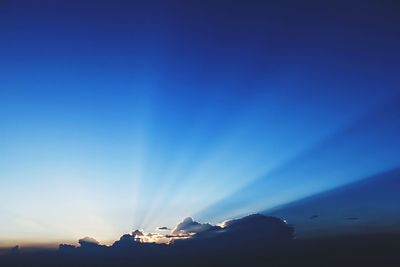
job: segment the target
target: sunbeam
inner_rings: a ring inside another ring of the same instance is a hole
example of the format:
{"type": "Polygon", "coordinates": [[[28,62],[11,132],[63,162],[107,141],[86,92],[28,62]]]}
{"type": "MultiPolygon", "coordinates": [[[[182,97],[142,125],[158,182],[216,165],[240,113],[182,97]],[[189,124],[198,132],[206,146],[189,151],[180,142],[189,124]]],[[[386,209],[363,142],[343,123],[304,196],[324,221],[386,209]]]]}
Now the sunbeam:
{"type": "Polygon", "coordinates": [[[220,201],[206,208],[194,216],[208,220],[213,219],[218,215],[217,219],[242,215],[242,213],[254,212],[290,202],[300,198],[336,187],[343,184],[350,183],[362,176],[367,176],[377,172],[392,168],[400,164],[398,159],[400,155],[397,148],[400,144],[397,134],[400,129],[400,121],[397,115],[400,111],[398,106],[399,98],[395,97],[369,112],[364,116],[338,132],[270,172],[244,186],[220,201]]]}

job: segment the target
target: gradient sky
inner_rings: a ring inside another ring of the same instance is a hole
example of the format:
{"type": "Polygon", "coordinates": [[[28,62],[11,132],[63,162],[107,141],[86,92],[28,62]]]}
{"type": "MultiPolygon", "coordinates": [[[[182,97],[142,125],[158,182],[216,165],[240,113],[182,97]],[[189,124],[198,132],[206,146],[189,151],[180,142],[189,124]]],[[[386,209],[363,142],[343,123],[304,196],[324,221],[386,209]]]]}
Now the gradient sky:
{"type": "Polygon", "coordinates": [[[230,1],[21,1],[1,0],[0,5],[0,243],[43,242],[78,239],[90,235],[103,242],[117,239],[122,234],[137,228],[152,231],[159,226],[172,227],[184,217],[190,216],[214,223],[243,214],[265,210],[400,166],[399,114],[400,68],[399,4],[394,1],[335,1],[329,4],[322,1],[230,1]]]}

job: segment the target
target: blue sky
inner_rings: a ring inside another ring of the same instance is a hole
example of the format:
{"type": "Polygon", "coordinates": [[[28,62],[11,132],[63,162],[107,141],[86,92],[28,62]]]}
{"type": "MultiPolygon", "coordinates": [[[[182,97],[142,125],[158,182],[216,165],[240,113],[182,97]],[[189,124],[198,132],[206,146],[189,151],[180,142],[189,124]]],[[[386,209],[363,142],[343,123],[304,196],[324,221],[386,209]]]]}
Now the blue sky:
{"type": "Polygon", "coordinates": [[[398,19],[395,4],[333,3],[329,6],[316,3],[302,4],[290,1],[275,3],[254,1],[209,3],[201,1],[144,3],[120,1],[2,1],[0,5],[0,127],[0,242],[41,242],[76,239],[89,235],[104,241],[114,240],[123,233],[139,228],[151,231],[160,226],[172,227],[184,217],[192,215],[214,223],[246,213],[267,209],[383,171],[398,164],[398,120],[396,107],[379,114],[386,107],[396,106],[399,87],[398,19]],[[319,170],[311,175],[301,168],[304,161],[308,168],[319,170]],[[344,154],[347,161],[336,161],[344,154]],[[369,151],[362,150],[373,141],[369,151]]]}

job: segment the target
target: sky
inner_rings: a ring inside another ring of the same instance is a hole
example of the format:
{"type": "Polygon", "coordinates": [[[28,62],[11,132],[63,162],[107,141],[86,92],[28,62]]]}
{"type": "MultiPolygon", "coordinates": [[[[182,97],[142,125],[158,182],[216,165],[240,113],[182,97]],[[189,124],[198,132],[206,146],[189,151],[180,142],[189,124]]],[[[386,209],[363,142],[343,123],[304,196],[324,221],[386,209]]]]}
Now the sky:
{"type": "Polygon", "coordinates": [[[171,228],[188,215],[206,222],[216,223],[245,214],[267,210],[395,168],[400,165],[399,114],[400,93],[399,6],[395,1],[337,1],[333,3],[286,1],[100,1],[1,0],[0,9],[0,244],[55,242],[91,236],[102,242],[108,242],[136,228],[151,231],[163,226],[171,228]]]}

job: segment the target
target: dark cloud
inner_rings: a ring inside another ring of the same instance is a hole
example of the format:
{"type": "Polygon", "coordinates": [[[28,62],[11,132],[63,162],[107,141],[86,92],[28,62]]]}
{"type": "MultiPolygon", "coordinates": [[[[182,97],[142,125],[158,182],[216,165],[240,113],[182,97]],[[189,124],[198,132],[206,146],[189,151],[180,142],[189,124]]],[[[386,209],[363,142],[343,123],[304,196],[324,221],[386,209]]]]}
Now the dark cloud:
{"type": "MultiPolygon", "coordinates": [[[[203,261],[201,266],[210,266],[210,263],[223,259],[236,264],[238,259],[246,263],[254,257],[264,256],[267,252],[277,248],[282,244],[289,244],[293,239],[293,228],[284,221],[278,218],[255,214],[239,219],[227,221],[220,226],[196,222],[191,218],[187,218],[177,225],[171,235],[163,235],[159,233],[146,233],[136,230],[131,233],[122,235],[119,240],[114,242],[112,246],[101,246],[98,241],[90,237],[86,237],[79,240],[80,247],[62,244],[59,248],[59,252],[53,260],[61,259],[71,261],[71,266],[103,266],[104,260],[111,262],[111,266],[130,266],[134,263],[139,266],[155,266],[166,263],[162,266],[182,266],[178,264],[189,263],[189,265],[203,261]]],[[[56,264],[47,266],[60,266],[56,264]]]]}
{"type": "Polygon", "coordinates": [[[136,230],[132,232],[132,236],[137,238],[138,237],[143,236],[144,235],[142,231],[138,230],[136,230]]]}
{"type": "Polygon", "coordinates": [[[134,236],[130,234],[123,234],[125,235],[121,236],[119,240],[114,242],[114,243],[112,246],[112,247],[117,248],[126,248],[130,247],[134,245],[137,245],[138,241],[138,239],[134,236]]]}
{"type": "Polygon", "coordinates": [[[188,234],[189,233],[194,234],[206,231],[208,231],[215,228],[215,227],[210,224],[206,223],[199,223],[193,220],[192,218],[188,217],[178,224],[172,232],[172,235],[188,234]]]}
{"type": "MultiPolygon", "coordinates": [[[[80,245],[79,249],[82,249],[86,251],[97,251],[102,249],[106,249],[107,247],[103,245],[99,245],[101,244],[95,239],[90,237],[87,237],[83,238],[78,241],[80,245]]],[[[63,250],[61,251],[72,251],[70,250],[74,248],[68,247],[67,248],[64,244],[61,248],[61,246],[59,247],[63,250]]]]}
{"type": "Polygon", "coordinates": [[[96,239],[89,237],[85,237],[81,239],[77,242],[81,245],[81,247],[92,245],[99,245],[99,243],[96,239]]]}
{"type": "MultiPolygon", "coordinates": [[[[308,240],[294,240],[294,227],[279,218],[254,214],[243,218],[227,221],[219,226],[212,225],[205,230],[190,234],[185,239],[180,235],[170,235],[176,241],[168,245],[155,243],[151,241],[165,236],[158,233],[144,233],[137,231],[124,235],[110,247],[98,245],[97,241],[89,237],[79,240],[82,247],[61,245],[59,251],[51,254],[47,251],[40,254],[24,254],[23,250],[20,255],[12,255],[9,251],[5,258],[0,258],[0,266],[134,266],[235,266],[328,266],[333,256],[338,255],[333,265],[346,259],[350,259],[350,265],[356,262],[361,266],[377,266],[376,255],[389,255],[387,248],[390,247],[390,256],[400,262],[400,258],[396,253],[400,236],[379,236],[373,237],[369,235],[357,237],[353,236],[308,240]],[[21,260],[25,260],[24,264],[19,264],[21,260]],[[324,253],[314,253],[320,250],[324,253]],[[151,242],[142,242],[147,239],[151,242]],[[366,247],[365,242],[370,242],[366,247]]],[[[203,224],[186,219],[184,228],[181,223],[181,229],[186,229],[190,225],[198,226],[203,224]]],[[[392,266],[400,266],[397,264],[386,264],[392,266]]],[[[382,258],[384,263],[387,258],[382,258]]]]}
{"type": "Polygon", "coordinates": [[[161,227],[158,227],[157,230],[166,231],[167,230],[171,230],[171,229],[165,226],[161,227]]]}
{"type": "Polygon", "coordinates": [[[222,238],[227,237],[238,240],[242,242],[246,240],[256,240],[272,244],[276,241],[288,241],[294,239],[294,228],[283,220],[279,218],[269,216],[265,216],[260,214],[254,214],[242,218],[233,220],[227,221],[223,223],[221,228],[214,228],[211,232],[213,231],[217,233],[217,236],[222,238]]]}
{"type": "Polygon", "coordinates": [[[59,251],[62,252],[71,252],[75,250],[77,248],[73,245],[65,244],[60,244],[59,247],[59,251]]]}

